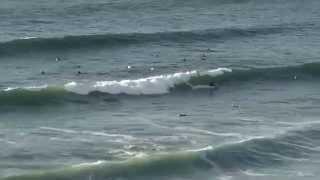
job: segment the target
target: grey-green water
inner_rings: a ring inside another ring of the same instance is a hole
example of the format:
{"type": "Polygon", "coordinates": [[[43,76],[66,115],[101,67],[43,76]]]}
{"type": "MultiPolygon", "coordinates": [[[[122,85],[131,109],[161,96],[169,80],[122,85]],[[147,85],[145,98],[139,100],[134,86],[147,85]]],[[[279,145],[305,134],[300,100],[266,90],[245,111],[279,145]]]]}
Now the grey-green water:
{"type": "Polygon", "coordinates": [[[320,97],[319,89],[320,71],[319,55],[320,39],[320,3],[316,0],[301,1],[295,0],[203,0],[195,1],[167,0],[163,1],[147,0],[103,0],[85,1],[81,0],[67,1],[62,0],[44,1],[35,0],[25,1],[2,0],[0,7],[0,180],[52,180],[169,179],[181,180],[194,179],[208,180],[215,179],[282,179],[320,179],[319,167],[320,124],[319,117],[320,97]]]}

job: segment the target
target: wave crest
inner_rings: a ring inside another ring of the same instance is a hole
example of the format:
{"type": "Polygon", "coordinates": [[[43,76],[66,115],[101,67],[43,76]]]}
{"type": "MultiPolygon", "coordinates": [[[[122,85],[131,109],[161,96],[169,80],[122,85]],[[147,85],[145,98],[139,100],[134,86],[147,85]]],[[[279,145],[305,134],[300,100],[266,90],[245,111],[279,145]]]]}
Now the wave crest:
{"type": "Polygon", "coordinates": [[[155,76],[133,80],[109,81],[98,81],[91,85],[83,84],[72,82],[65,85],[65,89],[71,92],[74,92],[78,94],[88,94],[95,91],[102,92],[110,94],[117,94],[140,95],[149,95],[162,94],[169,93],[171,88],[172,90],[176,85],[186,84],[192,87],[193,86],[189,81],[193,78],[200,78],[206,76],[214,77],[228,73],[232,72],[232,70],[227,68],[220,68],[202,72],[194,71],[190,71],[171,74],[155,76]]]}
{"type": "Polygon", "coordinates": [[[320,63],[310,63],[296,66],[268,68],[241,70],[225,68],[220,68],[204,71],[191,71],[174,73],[129,80],[87,82],[89,83],[71,82],[61,86],[48,85],[32,87],[12,88],[10,87],[0,91],[0,105],[38,105],[67,102],[86,103],[92,100],[96,102],[97,98],[92,99],[94,96],[103,101],[106,96],[128,95],[132,96],[149,95],[159,95],[173,92],[205,88],[209,89],[213,89],[219,86],[227,85],[231,83],[248,82],[257,80],[261,81],[273,81],[277,82],[286,81],[293,81],[318,79],[320,76],[320,63]]]}

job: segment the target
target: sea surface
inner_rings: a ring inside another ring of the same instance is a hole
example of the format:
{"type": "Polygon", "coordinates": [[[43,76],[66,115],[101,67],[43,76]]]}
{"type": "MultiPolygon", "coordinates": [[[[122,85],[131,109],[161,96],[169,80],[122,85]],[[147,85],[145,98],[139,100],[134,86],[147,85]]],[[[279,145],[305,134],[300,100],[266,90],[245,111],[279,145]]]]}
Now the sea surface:
{"type": "Polygon", "coordinates": [[[0,5],[0,180],[272,180],[320,180],[320,0],[74,0],[1,0],[0,5]]]}

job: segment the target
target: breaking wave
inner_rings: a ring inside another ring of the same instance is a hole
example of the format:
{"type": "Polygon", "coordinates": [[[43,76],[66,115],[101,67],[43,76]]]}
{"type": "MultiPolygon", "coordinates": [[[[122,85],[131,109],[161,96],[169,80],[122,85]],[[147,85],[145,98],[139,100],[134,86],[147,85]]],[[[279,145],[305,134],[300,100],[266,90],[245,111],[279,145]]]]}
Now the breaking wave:
{"type": "Polygon", "coordinates": [[[297,66],[270,68],[241,70],[225,68],[220,68],[204,71],[195,71],[180,72],[130,80],[108,81],[100,81],[88,83],[70,82],[62,86],[49,85],[32,87],[11,87],[0,91],[0,105],[39,105],[66,102],[87,103],[91,100],[101,99],[105,101],[113,100],[106,96],[126,95],[135,96],[159,95],[184,90],[182,91],[201,89],[210,89],[214,90],[218,87],[228,83],[239,83],[257,80],[262,81],[289,81],[313,79],[318,79],[320,76],[320,63],[312,63],[297,66]]]}
{"type": "Polygon", "coordinates": [[[111,95],[157,95],[169,93],[172,91],[180,89],[191,89],[194,87],[205,84],[207,88],[215,88],[215,83],[211,82],[211,78],[232,72],[232,70],[227,68],[220,68],[201,72],[195,71],[182,72],[171,74],[162,75],[132,80],[108,81],[101,81],[89,83],[83,83],[71,82],[61,86],[48,86],[50,85],[32,87],[14,88],[11,87],[0,91],[0,105],[41,105],[47,103],[58,103],[64,100],[78,102],[84,102],[92,97],[98,97],[101,93],[111,95]]]}
{"type": "Polygon", "coordinates": [[[146,179],[159,177],[163,177],[167,178],[175,175],[180,177],[185,175],[189,176],[194,173],[203,172],[221,172],[230,171],[234,172],[273,166],[280,166],[285,163],[294,162],[300,162],[309,158],[314,154],[319,153],[317,148],[319,144],[320,134],[319,126],[314,126],[298,130],[294,130],[272,137],[266,137],[254,138],[234,143],[226,144],[214,148],[210,147],[197,150],[190,150],[173,153],[166,153],[142,156],[123,161],[100,161],[93,163],[85,163],[57,170],[49,171],[45,171],[27,175],[15,176],[4,178],[1,180],[81,180],[85,180],[92,179],[96,180],[127,179],[146,179]]]}

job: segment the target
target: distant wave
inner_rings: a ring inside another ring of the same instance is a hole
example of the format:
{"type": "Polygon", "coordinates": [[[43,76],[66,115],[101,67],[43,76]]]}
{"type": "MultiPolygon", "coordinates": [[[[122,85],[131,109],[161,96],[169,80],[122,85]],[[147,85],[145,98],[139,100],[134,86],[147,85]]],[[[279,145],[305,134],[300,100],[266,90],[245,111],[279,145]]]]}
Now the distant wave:
{"type": "Polygon", "coordinates": [[[295,161],[299,162],[307,159],[318,153],[318,148],[320,141],[320,131],[318,125],[298,130],[290,131],[274,137],[268,137],[254,138],[234,143],[221,145],[215,148],[209,147],[197,150],[182,151],[182,152],[147,155],[123,161],[114,162],[100,161],[93,163],[85,163],[64,168],[59,170],[47,171],[26,175],[6,177],[1,180],[63,180],[85,180],[132,179],[154,179],[158,177],[163,177],[167,178],[174,175],[179,176],[187,175],[189,178],[193,173],[200,172],[207,172],[209,169],[211,173],[222,171],[231,171],[233,172],[274,166],[278,166],[295,161]]]}
{"type": "Polygon", "coordinates": [[[19,39],[7,42],[0,42],[0,56],[11,55],[17,55],[31,53],[66,51],[76,49],[93,49],[103,47],[113,47],[131,44],[154,42],[158,43],[161,42],[182,42],[205,41],[209,41],[215,39],[227,39],[239,37],[247,37],[280,33],[292,31],[300,30],[313,25],[311,24],[280,24],[266,27],[262,26],[254,26],[243,28],[238,27],[222,28],[202,30],[181,31],[146,33],[132,33],[112,34],[90,35],[69,36],[49,38],[27,38],[19,39]]]}
{"type": "Polygon", "coordinates": [[[204,71],[194,71],[180,72],[130,80],[108,81],[100,81],[88,83],[71,82],[61,86],[48,85],[32,87],[10,87],[0,91],[0,106],[11,105],[39,105],[60,103],[69,102],[87,104],[98,99],[102,101],[114,101],[114,99],[109,96],[124,95],[140,96],[145,95],[159,95],[174,92],[202,89],[214,89],[227,83],[254,81],[254,80],[265,81],[269,80],[274,81],[288,81],[314,79],[320,78],[320,63],[312,63],[295,66],[270,68],[260,68],[256,69],[240,70],[225,68],[220,68],[204,71]]]}

